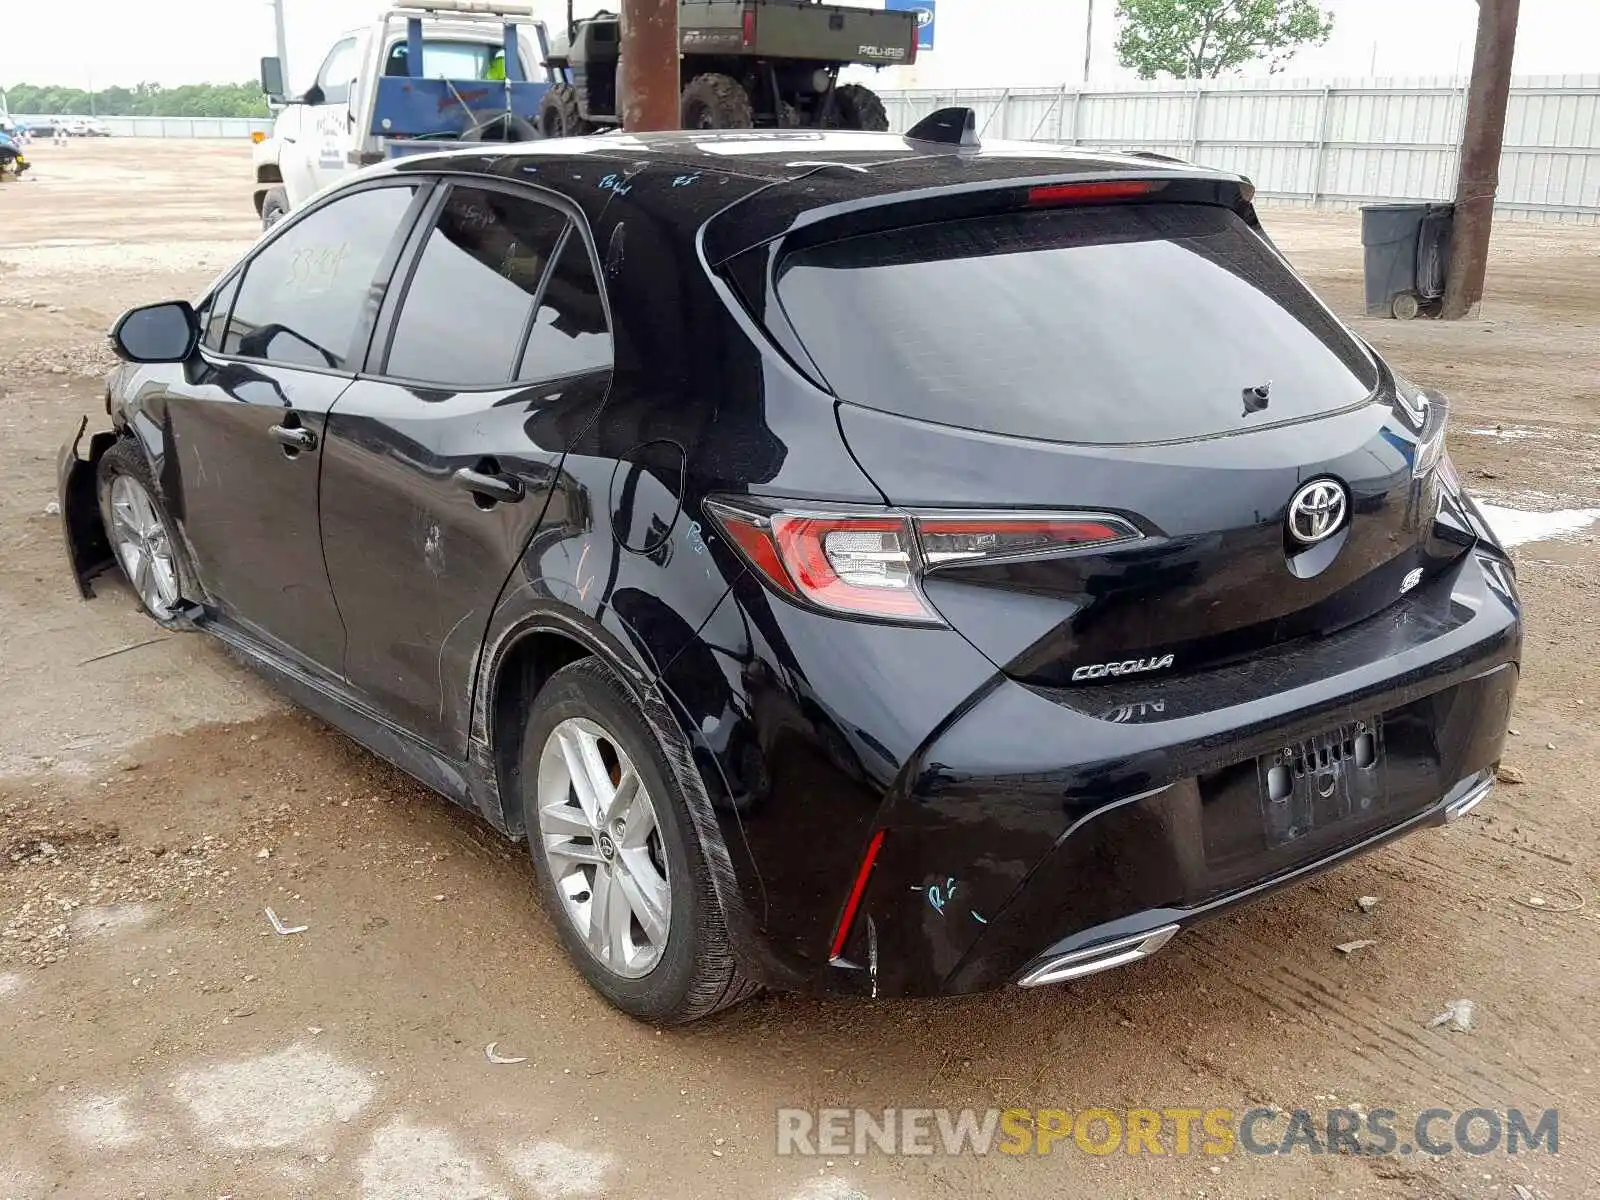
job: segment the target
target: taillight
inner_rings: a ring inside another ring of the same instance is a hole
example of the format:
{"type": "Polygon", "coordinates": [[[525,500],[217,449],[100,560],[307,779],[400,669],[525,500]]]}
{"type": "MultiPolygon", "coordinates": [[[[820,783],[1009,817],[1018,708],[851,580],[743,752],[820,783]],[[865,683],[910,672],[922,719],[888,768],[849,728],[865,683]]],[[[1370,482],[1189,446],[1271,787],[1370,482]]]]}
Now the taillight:
{"type": "Polygon", "coordinates": [[[1166,185],[1157,181],[1135,180],[1119,180],[1035,186],[1028,190],[1028,204],[1033,207],[1047,207],[1064,205],[1105,203],[1142,197],[1158,191],[1166,185]]]}
{"type": "Polygon", "coordinates": [[[1000,513],[978,512],[817,511],[708,500],[708,510],[751,566],[777,591],[795,601],[830,612],[906,623],[943,624],[922,593],[921,580],[927,573],[954,566],[1034,559],[1139,541],[1144,535],[1124,518],[1092,513],[1000,513]]]}
{"type": "Polygon", "coordinates": [[[973,518],[923,516],[916,519],[923,556],[930,569],[953,562],[990,561],[1046,556],[1058,552],[1075,551],[1138,539],[1143,536],[1135,527],[1119,518],[1092,515],[1049,517],[1001,514],[973,518]]]}
{"type": "Polygon", "coordinates": [[[757,14],[754,8],[746,8],[743,13],[742,20],[742,40],[744,48],[749,48],[755,45],[756,39],[756,26],[757,14]]]}
{"type": "Polygon", "coordinates": [[[863,515],[755,510],[720,502],[708,502],[708,508],[751,564],[769,584],[787,596],[829,611],[918,623],[941,623],[939,618],[926,603],[917,584],[917,551],[909,517],[898,515],[863,515]]]}

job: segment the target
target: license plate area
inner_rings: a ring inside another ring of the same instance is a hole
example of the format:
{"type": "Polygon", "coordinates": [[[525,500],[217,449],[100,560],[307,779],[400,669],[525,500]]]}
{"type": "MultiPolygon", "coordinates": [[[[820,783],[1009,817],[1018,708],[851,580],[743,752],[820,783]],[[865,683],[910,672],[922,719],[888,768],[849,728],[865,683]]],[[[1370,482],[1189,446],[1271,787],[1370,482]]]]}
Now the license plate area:
{"type": "Polygon", "coordinates": [[[1382,722],[1375,718],[1345,724],[1283,747],[1256,760],[1261,815],[1266,846],[1273,847],[1293,842],[1316,831],[1354,819],[1358,822],[1382,804],[1385,792],[1383,776],[1384,752],[1382,722]]]}

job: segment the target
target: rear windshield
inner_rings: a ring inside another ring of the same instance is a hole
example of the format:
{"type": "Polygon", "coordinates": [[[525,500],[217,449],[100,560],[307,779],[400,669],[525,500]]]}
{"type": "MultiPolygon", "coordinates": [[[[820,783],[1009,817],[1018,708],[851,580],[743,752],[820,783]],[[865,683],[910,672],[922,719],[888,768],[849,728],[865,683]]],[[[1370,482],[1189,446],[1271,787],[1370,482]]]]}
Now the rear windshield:
{"type": "Polygon", "coordinates": [[[1264,242],[1233,212],[1213,205],[1112,206],[1012,213],[865,234],[793,252],[781,262],[777,294],[787,315],[830,386],[841,399],[859,405],[960,427],[1047,440],[1095,443],[1161,442],[1222,434],[1346,408],[1369,397],[1377,379],[1371,359],[1264,242]]]}

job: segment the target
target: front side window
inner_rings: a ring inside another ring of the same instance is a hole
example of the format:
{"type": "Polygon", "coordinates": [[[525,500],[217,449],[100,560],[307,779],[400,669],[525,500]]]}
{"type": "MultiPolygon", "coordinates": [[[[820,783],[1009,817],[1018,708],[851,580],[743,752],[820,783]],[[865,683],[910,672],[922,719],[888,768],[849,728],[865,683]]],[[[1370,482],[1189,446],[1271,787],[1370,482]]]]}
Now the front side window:
{"type": "Polygon", "coordinates": [[[292,365],[353,372],[355,355],[363,352],[352,344],[372,301],[370,293],[380,267],[400,233],[415,192],[413,185],[369,189],[341,197],[305,216],[264,247],[246,266],[224,340],[224,353],[292,365]]]}
{"type": "Polygon", "coordinates": [[[200,324],[202,332],[201,342],[204,347],[215,352],[222,352],[228,319],[231,312],[241,276],[236,272],[231,278],[215,291],[199,312],[200,324]]]}
{"type": "Polygon", "coordinates": [[[321,104],[348,104],[350,87],[358,72],[357,61],[358,55],[356,38],[348,38],[339,42],[331,49],[318,74],[316,84],[321,93],[321,104]]]}
{"type": "Polygon", "coordinates": [[[539,288],[570,224],[565,214],[533,199],[478,188],[460,187],[453,189],[424,247],[396,322],[385,372],[394,377],[454,387],[486,387],[510,383],[529,325],[539,288]]]}

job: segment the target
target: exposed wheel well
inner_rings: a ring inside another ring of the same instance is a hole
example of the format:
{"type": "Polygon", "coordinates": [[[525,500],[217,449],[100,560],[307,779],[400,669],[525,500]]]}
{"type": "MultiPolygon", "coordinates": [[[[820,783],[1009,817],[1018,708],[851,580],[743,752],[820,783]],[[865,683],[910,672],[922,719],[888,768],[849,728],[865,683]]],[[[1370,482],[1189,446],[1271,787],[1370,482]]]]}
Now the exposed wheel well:
{"type": "Polygon", "coordinates": [[[491,710],[491,735],[502,806],[509,833],[520,837],[526,829],[520,776],[522,739],[529,708],[550,677],[560,669],[591,654],[587,646],[558,632],[540,630],[521,637],[507,653],[498,671],[491,710]]]}

